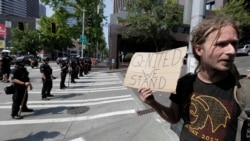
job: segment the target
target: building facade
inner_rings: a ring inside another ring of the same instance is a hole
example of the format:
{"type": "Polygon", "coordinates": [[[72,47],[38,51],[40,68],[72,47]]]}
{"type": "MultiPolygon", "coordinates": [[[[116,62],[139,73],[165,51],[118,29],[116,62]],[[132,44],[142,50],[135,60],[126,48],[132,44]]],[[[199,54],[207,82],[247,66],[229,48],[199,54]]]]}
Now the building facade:
{"type": "Polygon", "coordinates": [[[25,17],[30,17],[39,18],[39,0],[25,0],[26,2],[26,6],[27,16],[25,17]]]}
{"type": "Polygon", "coordinates": [[[133,1],[131,0],[114,0],[113,9],[113,13],[118,13],[118,12],[126,10],[126,6],[127,2],[133,1]]]}
{"type": "Polygon", "coordinates": [[[43,4],[39,4],[39,17],[44,16],[46,16],[46,8],[43,4]]]}
{"type": "Polygon", "coordinates": [[[0,0],[0,14],[7,15],[22,17],[30,17],[39,18],[39,0],[0,0]]]}
{"type": "Polygon", "coordinates": [[[39,0],[0,0],[0,29],[1,27],[0,34],[0,50],[5,49],[3,48],[7,49],[11,46],[10,41],[12,37],[11,34],[11,29],[13,28],[17,28],[21,22],[22,23],[25,29],[25,25],[28,24],[30,28],[35,29],[36,29],[37,21],[36,19],[40,17],[40,8],[42,13],[41,15],[45,15],[46,13],[46,9],[44,6],[40,5],[39,0]]]}
{"type": "MultiPolygon", "coordinates": [[[[118,18],[117,17],[125,18],[127,16],[126,5],[128,2],[132,2],[134,0],[114,0],[113,10],[113,14],[111,14],[110,18],[109,31],[109,35],[108,37],[110,54],[108,55],[110,56],[109,61],[116,62],[113,64],[110,64],[110,68],[118,68],[120,67],[119,55],[122,50],[124,45],[126,41],[123,40],[121,34],[123,30],[126,30],[126,26],[122,25],[121,26],[118,22],[118,18]]],[[[210,14],[211,12],[208,11],[213,10],[219,8],[226,4],[229,0],[206,0],[206,4],[205,7],[207,11],[206,10],[206,14],[210,14]]],[[[181,33],[174,33],[174,35],[173,35],[176,39],[176,41],[180,42],[184,42],[188,43],[188,34],[184,34],[180,32],[181,33]]],[[[178,3],[182,5],[185,5],[186,2],[190,2],[193,0],[178,0],[178,3]]],[[[250,10],[250,0],[246,0],[247,5],[249,10],[250,10]]],[[[163,1],[165,0],[161,0],[163,1]]]]}
{"type": "MultiPolygon", "coordinates": [[[[110,63],[110,68],[114,68],[115,69],[119,68],[121,64],[120,62],[121,58],[120,59],[121,54],[126,54],[128,48],[131,48],[132,46],[136,46],[135,43],[136,41],[127,40],[123,39],[121,35],[123,30],[126,30],[126,25],[123,25],[118,23],[118,17],[122,18],[126,18],[126,17],[128,13],[126,10],[126,7],[127,3],[133,2],[133,0],[114,0],[113,10],[113,14],[111,14],[110,18],[108,42],[109,46],[109,61],[112,62],[114,62],[114,64],[112,64],[110,63]]],[[[148,51],[146,52],[155,51],[153,50],[152,49],[152,45],[148,44],[145,44],[143,50],[140,51],[148,51]]],[[[176,34],[173,36],[178,36],[178,40],[185,40],[188,38],[185,36],[182,35],[184,34],[176,34]]],[[[163,2],[167,0],[159,0],[159,2],[163,2]]]]}

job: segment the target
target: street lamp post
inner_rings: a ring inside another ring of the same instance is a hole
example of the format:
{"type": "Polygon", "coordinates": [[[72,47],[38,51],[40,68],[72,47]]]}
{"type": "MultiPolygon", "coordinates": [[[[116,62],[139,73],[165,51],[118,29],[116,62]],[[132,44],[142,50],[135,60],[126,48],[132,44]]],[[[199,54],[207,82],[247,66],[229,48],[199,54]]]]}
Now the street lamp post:
{"type": "MultiPolygon", "coordinates": [[[[82,37],[84,37],[84,23],[85,15],[85,11],[86,11],[84,7],[82,11],[83,12],[82,15],[82,37]]],[[[81,57],[84,57],[84,47],[85,49],[83,41],[82,42],[81,53],[81,57]]]]}
{"type": "MultiPolygon", "coordinates": [[[[205,13],[205,1],[201,0],[189,0],[185,2],[188,4],[185,4],[186,8],[192,8],[187,11],[191,12],[188,17],[190,19],[191,17],[190,24],[190,31],[192,31],[195,26],[200,22],[201,22],[204,17],[205,13]]],[[[188,53],[187,64],[187,68],[186,72],[189,73],[189,72],[194,73],[196,67],[198,62],[196,60],[194,57],[193,53],[192,48],[191,42],[189,42],[188,53]]],[[[185,12],[187,12],[186,10],[185,12]]]]}

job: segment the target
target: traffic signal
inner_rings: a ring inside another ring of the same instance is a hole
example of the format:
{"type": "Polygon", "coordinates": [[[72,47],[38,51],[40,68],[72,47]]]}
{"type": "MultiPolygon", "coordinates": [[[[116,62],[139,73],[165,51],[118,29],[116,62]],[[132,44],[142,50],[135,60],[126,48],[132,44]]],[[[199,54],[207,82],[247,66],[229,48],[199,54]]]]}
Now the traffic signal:
{"type": "Polygon", "coordinates": [[[87,24],[90,28],[91,27],[93,23],[92,18],[93,17],[88,17],[87,20],[87,24]]]}
{"type": "Polygon", "coordinates": [[[24,26],[23,22],[18,22],[18,29],[22,31],[24,31],[24,26]]]}
{"type": "Polygon", "coordinates": [[[52,30],[52,34],[53,32],[55,35],[56,31],[56,25],[53,21],[51,25],[52,27],[51,26],[52,30]]]}

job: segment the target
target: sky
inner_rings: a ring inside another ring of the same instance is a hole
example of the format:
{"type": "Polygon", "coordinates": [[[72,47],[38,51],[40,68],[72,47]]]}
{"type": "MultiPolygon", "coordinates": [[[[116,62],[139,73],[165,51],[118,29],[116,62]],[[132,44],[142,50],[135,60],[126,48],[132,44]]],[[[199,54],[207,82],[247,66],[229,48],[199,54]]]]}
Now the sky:
{"type": "MultiPolygon", "coordinates": [[[[107,22],[109,25],[110,19],[110,14],[114,13],[113,12],[113,0],[104,0],[104,3],[106,6],[104,10],[104,16],[107,16],[107,21],[105,23],[107,22]]],[[[103,33],[104,31],[105,39],[108,47],[108,25],[107,25],[103,27],[103,33]]],[[[51,8],[48,6],[46,6],[46,16],[50,17],[51,16],[52,16],[54,12],[53,12],[52,8],[51,8]]]]}

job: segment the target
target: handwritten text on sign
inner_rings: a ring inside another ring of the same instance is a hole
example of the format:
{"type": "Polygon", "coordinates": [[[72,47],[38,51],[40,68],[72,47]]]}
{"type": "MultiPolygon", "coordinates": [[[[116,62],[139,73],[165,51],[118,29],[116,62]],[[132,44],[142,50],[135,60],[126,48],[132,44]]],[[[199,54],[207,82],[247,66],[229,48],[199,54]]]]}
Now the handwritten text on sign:
{"type": "Polygon", "coordinates": [[[135,53],[132,58],[125,77],[124,84],[126,86],[136,88],[146,87],[147,88],[151,88],[152,90],[170,92],[175,92],[176,85],[180,74],[184,56],[186,55],[187,47],[183,47],[179,48],[156,53],[135,53]]]}

